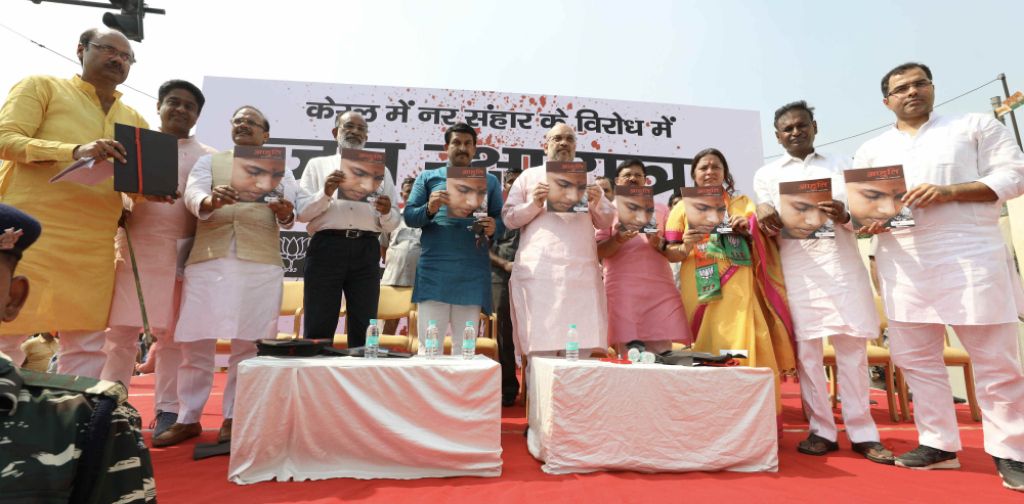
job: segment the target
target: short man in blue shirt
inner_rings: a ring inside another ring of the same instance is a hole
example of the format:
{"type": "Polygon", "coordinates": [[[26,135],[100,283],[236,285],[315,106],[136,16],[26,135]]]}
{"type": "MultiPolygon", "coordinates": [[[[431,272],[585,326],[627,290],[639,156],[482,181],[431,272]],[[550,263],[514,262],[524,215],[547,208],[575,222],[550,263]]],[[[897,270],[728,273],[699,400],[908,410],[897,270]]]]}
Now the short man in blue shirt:
{"type": "Polygon", "coordinates": [[[467,321],[478,322],[480,312],[491,313],[490,238],[503,229],[500,218],[503,201],[499,180],[494,175],[486,173],[483,180],[472,181],[468,179],[457,187],[448,187],[448,168],[467,169],[476,153],[477,132],[466,123],[456,123],[445,132],[445,147],[448,157],[448,166],[423,172],[417,177],[403,214],[406,224],[411,227],[422,228],[420,257],[418,263],[412,300],[418,304],[418,334],[422,350],[428,322],[435,319],[442,339],[450,322],[452,329],[452,355],[461,353],[461,331],[467,321]],[[483,203],[482,195],[486,195],[486,216],[474,217],[473,209],[483,203]]]}

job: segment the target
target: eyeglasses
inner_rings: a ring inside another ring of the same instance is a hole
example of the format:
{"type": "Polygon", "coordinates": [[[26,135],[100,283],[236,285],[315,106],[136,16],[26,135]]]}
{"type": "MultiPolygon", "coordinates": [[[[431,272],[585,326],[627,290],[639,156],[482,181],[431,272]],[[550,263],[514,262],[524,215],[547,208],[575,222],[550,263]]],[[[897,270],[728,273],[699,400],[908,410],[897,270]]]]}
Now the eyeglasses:
{"type": "Polygon", "coordinates": [[[924,89],[934,84],[929,79],[922,79],[910,83],[899,86],[891,90],[887,96],[895,96],[902,97],[907,95],[913,89],[924,89]]]}
{"type": "Polygon", "coordinates": [[[101,51],[105,56],[115,56],[119,57],[130,65],[136,63],[136,60],[132,54],[127,52],[121,51],[113,46],[89,42],[89,45],[94,47],[101,51]]]}
{"type": "Polygon", "coordinates": [[[563,141],[570,144],[576,144],[576,137],[573,135],[556,135],[548,138],[548,141],[556,143],[560,143],[563,141]]]}
{"type": "Polygon", "coordinates": [[[256,122],[250,119],[242,117],[236,117],[231,120],[231,123],[235,126],[247,125],[247,126],[255,128],[265,129],[264,125],[256,122]]]}

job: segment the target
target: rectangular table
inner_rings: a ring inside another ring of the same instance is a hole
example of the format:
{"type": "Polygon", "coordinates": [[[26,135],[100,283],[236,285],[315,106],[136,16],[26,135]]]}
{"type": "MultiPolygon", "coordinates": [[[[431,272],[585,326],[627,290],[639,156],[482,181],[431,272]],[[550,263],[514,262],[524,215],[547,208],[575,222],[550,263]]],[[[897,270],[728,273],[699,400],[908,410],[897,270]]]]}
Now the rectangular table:
{"type": "Polygon", "coordinates": [[[740,367],[721,368],[672,366],[656,364],[614,364],[593,360],[569,361],[551,358],[531,358],[529,362],[529,411],[528,448],[533,456],[544,463],[541,469],[550,474],[581,473],[603,470],[630,470],[644,472],[665,472],[726,470],[743,472],[778,471],[778,452],[773,371],[769,369],[740,367]]]}
{"type": "Polygon", "coordinates": [[[469,361],[449,356],[432,361],[424,358],[371,360],[349,357],[278,358],[261,356],[239,363],[229,474],[229,480],[241,485],[274,479],[303,481],[342,477],[409,479],[431,477],[471,476],[496,477],[501,475],[500,367],[495,361],[481,356],[469,361]]]}

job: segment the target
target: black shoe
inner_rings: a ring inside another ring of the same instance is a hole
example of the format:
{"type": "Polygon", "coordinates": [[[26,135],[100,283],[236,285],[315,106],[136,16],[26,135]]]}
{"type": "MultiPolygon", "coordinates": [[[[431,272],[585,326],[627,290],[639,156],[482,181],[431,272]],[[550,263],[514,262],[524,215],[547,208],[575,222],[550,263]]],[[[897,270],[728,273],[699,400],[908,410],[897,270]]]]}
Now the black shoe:
{"type": "Polygon", "coordinates": [[[1003,486],[1009,489],[1024,492],[1024,462],[993,457],[998,472],[1002,478],[1003,486]]]}
{"type": "Polygon", "coordinates": [[[852,443],[852,450],[857,453],[861,454],[867,459],[873,462],[888,465],[894,465],[895,458],[892,452],[884,447],[880,442],[862,442],[860,443],[852,443]]]}
{"type": "Polygon", "coordinates": [[[836,441],[830,441],[812,432],[805,440],[800,442],[797,448],[799,452],[810,455],[821,456],[829,452],[836,451],[840,448],[836,441]]]}
{"type": "Polygon", "coordinates": [[[895,465],[901,467],[923,470],[938,469],[958,469],[960,465],[955,452],[950,452],[941,450],[923,445],[919,445],[917,448],[900,456],[895,459],[895,465]]]}

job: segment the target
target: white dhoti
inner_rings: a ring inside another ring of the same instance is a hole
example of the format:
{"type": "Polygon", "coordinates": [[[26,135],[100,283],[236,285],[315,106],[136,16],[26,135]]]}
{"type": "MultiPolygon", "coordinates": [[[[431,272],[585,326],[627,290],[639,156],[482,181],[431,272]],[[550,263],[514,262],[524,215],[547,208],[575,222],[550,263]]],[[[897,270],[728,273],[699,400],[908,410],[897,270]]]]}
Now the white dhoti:
{"type": "Polygon", "coordinates": [[[198,423],[212,386],[216,339],[231,339],[232,352],[229,362],[228,385],[224,393],[224,418],[232,418],[237,363],[256,355],[255,340],[274,337],[282,293],[283,271],[282,267],[237,259],[233,244],[228,257],[196,263],[186,267],[183,294],[183,303],[174,338],[181,348],[182,358],[178,373],[177,397],[180,403],[178,423],[198,423]]]}

